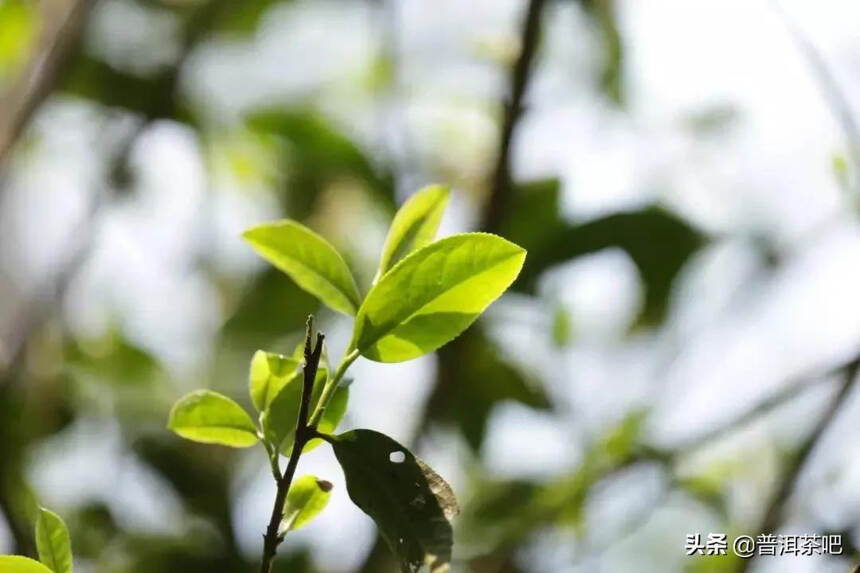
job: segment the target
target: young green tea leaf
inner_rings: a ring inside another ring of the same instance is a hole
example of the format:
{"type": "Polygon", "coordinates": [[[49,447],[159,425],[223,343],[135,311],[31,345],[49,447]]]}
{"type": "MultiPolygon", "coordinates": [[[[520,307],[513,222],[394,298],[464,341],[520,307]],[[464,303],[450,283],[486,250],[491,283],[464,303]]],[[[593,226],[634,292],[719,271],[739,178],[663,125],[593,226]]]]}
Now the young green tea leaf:
{"type": "Polygon", "coordinates": [[[257,429],[248,414],[235,402],[223,395],[207,390],[198,390],[180,399],[171,410],[168,427],[180,436],[193,441],[240,448],[249,447],[257,443],[257,429]]]}
{"type": "Polygon", "coordinates": [[[4,573],[52,573],[51,569],[36,561],[25,557],[17,556],[2,555],[0,558],[0,570],[4,573]]]}
{"type": "Polygon", "coordinates": [[[256,226],[246,231],[243,236],[260,255],[289,276],[302,288],[317,297],[330,308],[348,315],[355,315],[361,299],[354,279],[345,261],[330,243],[306,227],[294,221],[285,220],[256,226]]]}
{"type": "Polygon", "coordinates": [[[419,191],[406,201],[396,214],[391,225],[382,253],[377,279],[382,276],[396,263],[411,252],[431,243],[434,239],[449,199],[450,193],[448,188],[443,186],[429,186],[419,191]]]}
{"type": "Polygon", "coordinates": [[[258,411],[264,411],[284,386],[300,374],[299,361],[282,355],[258,350],[254,355],[251,362],[249,377],[249,383],[251,399],[258,411]]]}
{"type": "Polygon", "coordinates": [[[482,233],[469,233],[451,236],[426,246],[410,254],[387,273],[369,292],[356,317],[352,346],[369,359],[381,362],[398,362],[415,358],[436,349],[460,334],[497,298],[509,287],[521,270],[526,254],[522,248],[498,236],[482,233]]]}
{"type": "Polygon", "coordinates": [[[307,524],[323,511],[330,499],[332,484],[313,475],[305,475],[293,482],[289,490],[280,529],[282,534],[292,530],[298,530],[307,524]]]}
{"type": "Polygon", "coordinates": [[[70,538],[68,530],[62,519],[56,514],[44,508],[40,508],[35,530],[37,548],[40,561],[56,573],[73,573],[73,563],[70,538]]]}
{"type": "MultiPolygon", "coordinates": [[[[276,445],[279,451],[289,454],[291,450],[299,412],[302,390],[302,376],[297,376],[284,386],[265,411],[262,417],[262,423],[267,440],[276,445]]],[[[345,414],[348,397],[348,388],[340,387],[336,391],[323,416],[318,427],[321,432],[333,432],[345,414]]],[[[328,370],[322,367],[318,369],[311,400],[310,411],[314,410],[319,400],[328,375],[328,370]]],[[[313,440],[306,445],[304,451],[308,451],[318,446],[320,440],[313,440]]]]}
{"type": "Polygon", "coordinates": [[[459,508],[450,486],[426,464],[393,439],[372,430],[356,430],[332,437],[334,452],[345,474],[348,493],[353,502],[376,522],[381,534],[397,558],[404,573],[415,573],[426,564],[432,572],[445,571],[449,566],[453,542],[451,519],[459,513],[459,508]]]}

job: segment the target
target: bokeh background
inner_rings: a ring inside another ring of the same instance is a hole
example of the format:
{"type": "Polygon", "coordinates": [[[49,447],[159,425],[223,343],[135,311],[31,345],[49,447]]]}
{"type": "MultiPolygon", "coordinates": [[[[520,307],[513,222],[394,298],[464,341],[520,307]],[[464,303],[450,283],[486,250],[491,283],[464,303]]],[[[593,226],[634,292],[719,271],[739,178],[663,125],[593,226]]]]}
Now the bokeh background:
{"type": "MultiPolygon", "coordinates": [[[[0,553],[33,553],[32,524],[38,502],[67,518],[80,572],[254,572],[274,492],[263,451],[236,451],[184,442],[164,429],[171,402],[194,387],[211,387],[247,405],[247,368],[253,350],[293,351],[309,313],[315,313],[336,357],[349,341],[350,321],[326,310],[255,256],[238,236],[246,226],[284,216],[301,220],[335,242],[367,288],[395,206],[424,184],[443,181],[455,190],[440,234],[489,229],[526,246],[530,252],[521,280],[473,328],[437,354],[394,366],[358,360],[345,428],[371,427],[410,445],[452,483],[464,509],[456,524],[455,571],[561,573],[572,572],[849,571],[860,537],[860,392],[853,388],[860,354],[860,129],[860,3],[850,0],[292,0],[0,0],[0,553]],[[687,557],[685,534],[841,533],[843,556],[750,559],[687,557]]],[[[302,459],[301,470],[335,482],[333,501],[318,521],[287,539],[277,569],[291,572],[389,572],[395,569],[369,518],[350,504],[333,455],[322,447],[302,459]]]]}

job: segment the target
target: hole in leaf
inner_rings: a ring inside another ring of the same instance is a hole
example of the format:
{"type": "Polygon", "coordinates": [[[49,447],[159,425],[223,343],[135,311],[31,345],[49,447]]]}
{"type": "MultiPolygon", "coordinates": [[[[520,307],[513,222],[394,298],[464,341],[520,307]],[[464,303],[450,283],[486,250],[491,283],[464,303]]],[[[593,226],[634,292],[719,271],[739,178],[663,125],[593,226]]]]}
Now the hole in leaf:
{"type": "Polygon", "coordinates": [[[406,457],[405,453],[401,451],[394,451],[389,456],[389,460],[393,463],[399,464],[405,462],[406,457]]]}

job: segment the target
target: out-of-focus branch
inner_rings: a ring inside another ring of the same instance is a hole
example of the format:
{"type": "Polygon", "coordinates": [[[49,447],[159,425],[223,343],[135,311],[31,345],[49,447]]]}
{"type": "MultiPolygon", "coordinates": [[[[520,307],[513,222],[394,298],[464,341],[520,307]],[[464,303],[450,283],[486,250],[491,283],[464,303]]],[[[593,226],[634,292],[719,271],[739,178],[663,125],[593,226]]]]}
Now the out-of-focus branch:
{"type": "MultiPolygon", "coordinates": [[[[47,287],[38,293],[27,309],[26,313],[16,326],[14,339],[6,342],[1,359],[5,354],[5,360],[0,360],[0,385],[6,380],[6,373],[16,369],[15,365],[19,363],[25,343],[41,324],[45,317],[49,316],[56,303],[61,301],[68,285],[87,258],[92,235],[96,229],[97,215],[106,198],[104,194],[99,194],[93,202],[90,210],[81,225],[82,233],[77,236],[83,238],[61,269],[49,279],[47,287]]],[[[159,85],[162,92],[153,96],[172,103],[165,107],[175,112],[176,90],[182,68],[193,51],[206,35],[210,26],[226,4],[228,0],[212,0],[199,9],[195,16],[187,25],[184,37],[182,54],[166,73],[164,82],[159,85]]],[[[145,118],[120,146],[113,160],[117,165],[128,161],[128,155],[138,139],[146,130],[148,126],[161,116],[152,115],[145,118]]],[[[93,2],[93,0],[82,0],[77,3],[81,5],[93,2]]],[[[2,149],[0,149],[0,161],[2,161],[2,149]]]]}
{"type": "Polygon", "coordinates": [[[66,64],[77,52],[87,15],[94,4],[96,0],[73,0],[69,2],[55,2],[46,4],[57,5],[62,13],[56,16],[57,24],[47,26],[36,52],[16,83],[0,101],[0,109],[4,111],[0,116],[0,168],[4,163],[12,148],[41,104],[58,83],[66,64]]]}
{"type": "MultiPolygon", "coordinates": [[[[64,298],[70,284],[88,258],[91,251],[97,225],[97,215],[104,200],[104,193],[97,193],[91,202],[88,211],[78,225],[78,231],[73,234],[77,243],[70,247],[68,257],[46,283],[44,287],[33,295],[13,327],[10,337],[0,342],[0,397],[21,392],[21,383],[26,377],[26,359],[28,342],[39,330],[45,321],[51,317],[57,306],[64,298]]],[[[35,547],[31,527],[26,515],[15,501],[19,487],[18,481],[23,482],[24,477],[20,472],[20,464],[8,458],[10,454],[4,453],[0,458],[0,510],[9,524],[16,553],[27,555],[35,547]]]]}
{"type": "MultiPolygon", "coordinates": [[[[655,501],[647,508],[633,517],[613,538],[613,543],[597,545],[593,550],[598,555],[622,539],[636,534],[660,507],[659,501],[665,499],[681,485],[676,469],[680,459],[712,441],[730,434],[782,406],[816,384],[837,376],[841,378],[839,390],[819,423],[800,449],[793,464],[786,472],[766,513],[770,522],[764,532],[769,532],[775,527],[782,513],[782,509],[797,481],[797,477],[816,444],[847,394],[860,368],[860,354],[849,361],[839,364],[824,374],[815,376],[815,382],[810,380],[787,383],[784,390],[710,431],[671,449],[660,449],[639,443],[628,457],[619,458],[601,468],[584,491],[579,492],[579,496],[586,496],[589,490],[605,480],[636,466],[658,463],[663,467],[669,478],[669,482],[655,501]]],[[[532,529],[537,529],[543,524],[555,522],[559,509],[569,502],[562,497],[558,504],[548,506],[544,513],[522,519],[533,519],[532,529]]],[[[508,542],[491,555],[495,559],[508,559],[519,546],[518,542],[508,542]]]]}
{"type": "Polygon", "coordinates": [[[521,36],[521,52],[510,73],[510,90],[505,103],[505,110],[502,126],[500,143],[489,194],[483,215],[482,228],[487,231],[492,232],[497,230],[507,209],[511,185],[511,150],[516,128],[523,111],[523,101],[527,92],[533,72],[533,67],[541,30],[541,17],[545,4],[545,0],[529,0],[521,36]]]}
{"type": "MultiPolygon", "coordinates": [[[[833,398],[812,431],[794,455],[789,466],[782,476],[766,509],[759,529],[759,533],[773,533],[779,526],[785,512],[785,508],[793,493],[804,468],[811,455],[837,415],[840,409],[853,389],[860,370],[860,356],[842,369],[842,378],[838,392],[833,398]]],[[[750,564],[754,561],[754,557],[743,561],[739,567],[739,573],[747,571],[750,564]]]]}
{"type": "Polygon", "coordinates": [[[789,32],[806,59],[814,75],[817,80],[829,107],[839,123],[847,140],[848,153],[853,169],[853,185],[857,193],[860,194],[860,125],[851,110],[851,105],[827,63],[817,48],[807,37],[796,23],[777,2],[773,0],[772,5],[777,13],[783,20],[789,32]]]}
{"type": "MultiPolygon", "coordinates": [[[[99,214],[109,198],[106,191],[95,195],[88,212],[80,224],[81,232],[76,234],[77,244],[71,247],[69,255],[58,271],[47,280],[45,287],[37,291],[14,326],[11,339],[0,341],[0,387],[9,385],[25,376],[25,362],[27,343],[62,302],[70,284],[89,257],[98,225],[99,214]]],[[[0,119],[0,170],[3,166],[3,159],[38,107],[58,82],[64,65],[74,53],[87,11],[96,0],[76,0],[67,19],[59,46],[52,48],[42,73],[47,75],[38,79],[38,88],[25,103],[22,113],[12,113],[0,119]],[[16,126],[14,136],[7,139],[7,126],[16,126]]],[[[206,35],[212,22],[229,0],[212,0],[199,9],[195,17],[188,23],[183,41],[183,53],[167,73],[166,79],[160,86],[162,93],[155,96],[169,103],[166,109],[175,110],[174,100],[181,69],[191,53],[206,35]]],[[[29,525],[24,526],[25,519],[15,511],[11,499],[14,494],[6,485],[10,482],[2,456],[0,456],[0,509],[9,523],[16,549],[20,553],[28,553],[33,544],[29,525]]],[[[112,159],[114,165],[124,164],[136,141],[158,116],[146,116],[143,122],[125,139],[112,159]]],[[[235,544],[231,542],[231,552],[238,554],[235,544]]],[[[4,101],[0,109],[5,109],[8,104],[4,101]]],[[[231,526],[228,518],[226,526],[231,526]]]]}
{"type": "MultiPolygon", "coordinates": [[[[489,194],[479,227],[482,231],[495,232],[508,214],[508,198],[512,184],[510,170],[510,159],[513,137],[522,113],[523,101],[531,79],[541,28],[541,17],[545,4],[545,0],[529,0],[521,32],[521,52],[510,73],[510,87],[506,102],[499,148],[489,194]]],[[[464,346],[466,338],[461,337],[454,340],[437,355],[441,363],[436,382],[436,392],[445,383],[446,373],[458,370],[457,362],[461,353],[456,350],[464,346]]],[[[425,429],[429,419],[429,412],[425,410],[418,425],[419,432],[425,429]]]]}
{"type": "MultiPolygon", "coordinates": [[[[510,72],[508,94],[506,95],[499,146],[489,191],[479,228],[488,232],[496,231],[507,214],[511,184],[510,164],[512,143],[517,126],[523,110],[523,101],[531,80],[541,29],[541,21],[545,0],[529,0],[522,26],[520,40],[520,54],[510,72]]],[[[381,538],[377,537],[376,543],[369,554],[360,570],[370,573],[377,571],[382,567],[390,567],[389,558],[381,538]]],[[[455,351],[456,346],[464,344],[466,334],[449,343],[447,351],[437,354],[441,363],[454,361],[459,354],[455,351]]],[[[446,385],[445,373],[456,369],[456,364],[447,367],[440,363],[439,374],[435,381],[435,392],[439,392],[441,386],[446,385]]],[[[422,414],[416,428],[419,433],[426,429],[430,416],[427,406],[422,414]]]]}
{"type": "Polygon", "coordinates": [[[674,457],[690,452],[742,428],[774,411],[805,392],[815,385],[831,380],[835,377],[843,377],[846,372],[857,369],[860,364],[860,354],[843,363],[839,364],[822,374],[801,377],[795,381],[783,385],[782,389],[749,409],[740,413],[725,423],[688,441],[681,444],[672,450],[674,457]]]}

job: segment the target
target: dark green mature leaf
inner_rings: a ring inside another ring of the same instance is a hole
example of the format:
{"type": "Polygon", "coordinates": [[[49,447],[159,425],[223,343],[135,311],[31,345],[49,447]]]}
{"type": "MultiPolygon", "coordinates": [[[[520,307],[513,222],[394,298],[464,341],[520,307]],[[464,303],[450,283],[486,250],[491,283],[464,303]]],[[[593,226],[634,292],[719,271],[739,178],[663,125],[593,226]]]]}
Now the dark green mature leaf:
{"type": "Polygon", "coordinates": [[[345,177],[352,177],[362,182],[382,206],[392,211],[396,208],[392,173],[379,169],[364,152],[346,135],[332,125],[330,121],[311,109],[299,109],[287,110],[279,107],[260,110],[250,115],[247,121],[249,127],[259,132],[278,136],[289,144],[286,151],[289,166],[287,183],[293,199],[305,203],[291,205],[290,214],[295,217],[305,216],[311,210],[308,201],[312,201],[325,186],[326,182],[345,177]]]}
{"type": "Polygon", "coordinates": [[[216,444],[239,448],[252,446],[258,442],[257,430],[252,420],[242,408],[228,397],[208,390],[198,390],[180,399],[171,410],[168,427],[179,435],[187,439],[203,443],[216,444]]]}
{"type": "Polygon", "coordinates": [[[305,475],[293,482],[289,490],[280,529],[281,534],[300,529],[306,525],[322,512],[328,504],[333,486],[330,482],[318,478],[312,475],[305,475]]]}
{"type": "MultiPolygon", "coordinates": [[[[561,187],[560,180],[553,178],[517,184],[513,187],[507,217],[502,220],[499,233],[506,238],[522,246],[529,251],[542,249],[568,226],[562,218],[559,210],[561,187]]],[[[529,266],[533,264],[530,257],[529,266]]]]}
{"type": "Polygon", "coordinates": [[[3,573],[52,573],[51,569],[40,563],[31,559],[25,557],[17,556],[2,555],[0,558],[0,570],[3,573]]]}
{"type": "Polygon", "coordinates": [[[468,443],[475,451],[479,451],[483,442],[487,421],[495,406],[506,401],[514,401],[536,409],[545,410],[552,408],[541,381],[503,356],[478,323],[452,344],[440,349],[438,380],[427,404],[427,420],[444,422],[457,425],[468,443]]]}
{"type": "Polygon", "coordinates": [[[415,573],[426,564],[432,572],[444,571],[450,566],[453,536],[450,520],[460,512],[451,487],[427,465],[397,442],[381,433],[369,430],[356,430],[332,437],[332,443],[335,454],[344,471],[349,495],[353,502],[375,521],[382,535],[399,560],[403,573],[415,573]]]}
{"type": "Polygon", "coordinates": [[[171,118],[175,112],[173,88],[173,80],[168,73],[158,73],[150,77],[137,76],[117,69],[104,62],[83,54],[73,61],[62,86],[64,91],[73,95],[85,98],[106,107],[119,108],[151,118],[171,118]]]}
{"type": "Polygon", "coordinates": [[[645,301],[639,319],[639,323],[654,324],[662,320],[667,309],[673,282],[690,256],[704,244],[705,237],[675,215],[655,205],[635,211],[615,214],[581,224],[572,224],[561,219],[558,209],[559,187],[557,181],[547,180],[517,187],[512,202],[511,217],[503,222],[500,232],[529,251],[529,261],[513,288],[517,290],[529,292],[533,289],[539,276],[553,266],[583,255],[614,247],[623,249],[629,255],[640,272],[645,292],[645,301]]]}
{"type": "Polygon", "coordinates": [[[68,530],[62,519],[56,514],[44,508],[40,508],[35,528],[37,549],[40,561],[56,573],[73,573],[73,563],[70,538],[68,530]]]}
{"type": "Polygon", "coordinates": [[[672,214],[658,207],[650,207],[639,211],[617,214],[577,226],[572,226],[536,257],[529,276],[524,278],[526,283],[542,270],[575,256],[615,246],[625,249],[639,269],[645,290],[645,303],[639,321],[649,324],[659,322],[663,317],[667,308],[673,282],[686,261],[704,242],[703,237],[684,222],[672,214]]]}
{"type": "Polygon", "coordinates": [[[447,187],[438,185],[424,188],[409,198],[397,212],[392,223],[382,253],[377,278],[382,276],[396,263],[411,252],[431,243],[434,239],[451,194],[447,187]]]}
{"type": "Polygon", "coordinates": [[[284,386],[300,374],[299,361],[279,354],[258,350],[252,358],[249,376],[250,394],[254,405],[258,411],[263,411],[268,407],[284,386]]]}
{"type": "Polygon", "coordinates": [[[106,502],[93,500],[84,502],[68,515],[68,521],[75,534],[75,555],[86,560],[94,559],[100,557],[105,547],[119,535],[122,535],[122,531],[106,502]]]}
{"type": "Polygon", "coordinates": [[[351,345],[367,358],[381,362],[398,362],[415,358],[436,349],[460,334],[497,298],[506,290],[520,272],[527,253],[521,247],[497,236],[483,233],[466,233],[445,238],[413,252],[387,273],[369,292],[358,313],[351,345]]]}
{"type": "Polygon", "coordinates": [[[350,270],[343,258],[329,242],[303,225],[294,221],[284,220],[256,226],[246,231],[243,236],[260,255],[292,278],[300,287],[316,296],[330,308],[348,315],[355,315],[361,300],[357,286],[350,270]]]}

